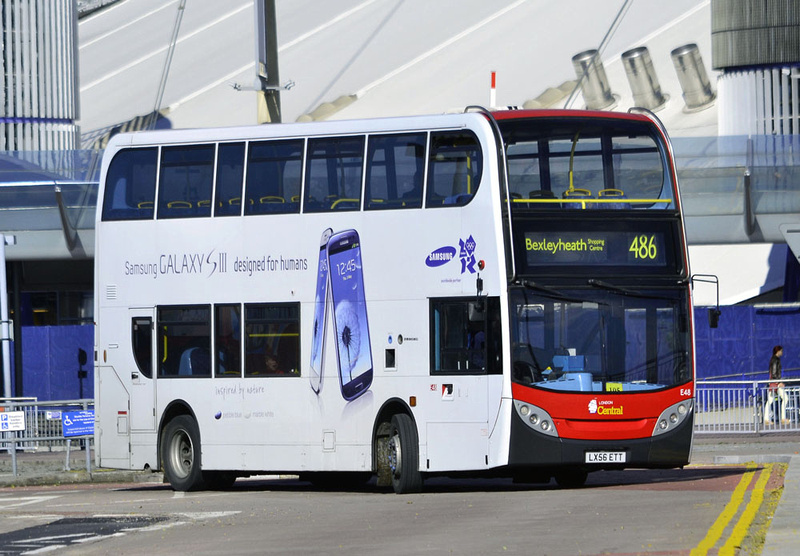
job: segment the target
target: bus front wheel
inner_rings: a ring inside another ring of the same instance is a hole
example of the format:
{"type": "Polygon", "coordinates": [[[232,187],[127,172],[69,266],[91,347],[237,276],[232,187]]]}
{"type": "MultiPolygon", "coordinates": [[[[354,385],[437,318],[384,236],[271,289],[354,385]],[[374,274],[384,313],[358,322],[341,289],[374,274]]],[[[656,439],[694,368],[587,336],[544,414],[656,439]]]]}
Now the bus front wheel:
{"type": "Polygon", "coordinates": [[[400,413],[393,416],[391,420],[391,427],[388,442],[388,454],[392,485],[394,490],[397,494],[420,492],[422,487],[422,476],[419,470],[419,445],[417,432],[413,421],[409,415],[400,413]]]}
{"type": "Polygon", "coordinates": [[[189,491],[200,487],[202,483],[200,440],[199,428],[192,417],[185,415],[180,415],[171,420],[164,429],[161,445],[161,456],[165,477],[174,489],[180,491],[189,491]]]}

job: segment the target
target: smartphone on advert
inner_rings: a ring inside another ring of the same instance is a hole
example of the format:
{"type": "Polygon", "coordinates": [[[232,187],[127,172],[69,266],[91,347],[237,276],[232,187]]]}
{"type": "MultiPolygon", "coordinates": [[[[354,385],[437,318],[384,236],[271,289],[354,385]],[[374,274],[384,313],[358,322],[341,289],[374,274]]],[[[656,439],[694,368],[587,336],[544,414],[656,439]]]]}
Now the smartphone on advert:
{"type": "Polygon", "coordinates": [[[318,394],[322,387],[327,316],[328,296],[328,272],[327,245],[333,231],[330,227],[323,232],[320,240],[317,270],[317,279],[315,299],[313,325],[311,346],[310,381],[311,388],[318,394]]]}
{"type": "Polygon", "coordinates": [[[347,400],[352,400],[366,392],[372,383],[373,368],[364,284],[360,241],[358,233],[354,230],[346,230],[332,235],[327,244],[328,269],[340,384],[343,397],[347,400]]]}

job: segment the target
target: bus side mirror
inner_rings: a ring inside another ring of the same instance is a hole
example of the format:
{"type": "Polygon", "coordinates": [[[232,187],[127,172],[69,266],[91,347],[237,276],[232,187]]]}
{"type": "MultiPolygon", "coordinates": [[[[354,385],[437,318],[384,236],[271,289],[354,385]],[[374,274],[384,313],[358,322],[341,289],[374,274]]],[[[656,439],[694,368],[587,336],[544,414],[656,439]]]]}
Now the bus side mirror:
{"type": "Polygon", "coordinates": [[[721,312],[719,308],[719,281],[717,275],[695,274],[690,278],[693,289],[695,282],[702,282],[715,284],[716,290],[716,306],[713,308],[709,308],[708,313],[709,328],[717,328],[721,312]]]}
{"type": "MultiPolygon", "coordinates": [[[[483,280],[478,272],[476,280],[476,286],[477,292],[475,301],[468,304],[468,318],[470,322],[478,322],[484,320],[485,314],[485,301],[482,296],[483,288],[483,280]]],[[[479,261],[479,268],[483,270],[483,261],[479,261]]]]}

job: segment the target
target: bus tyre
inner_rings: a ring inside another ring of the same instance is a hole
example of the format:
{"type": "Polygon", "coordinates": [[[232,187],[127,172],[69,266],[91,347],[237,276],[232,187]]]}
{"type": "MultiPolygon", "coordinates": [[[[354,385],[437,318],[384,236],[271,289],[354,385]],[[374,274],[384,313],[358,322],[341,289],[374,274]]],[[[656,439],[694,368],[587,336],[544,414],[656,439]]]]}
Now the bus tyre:
{"type": "Polygon", "coordinates": [[[575,468],[570,468],[566,469],[560,470],[555,473],[555,479],[558,485],[563,488],[578,488],[584,485],[588,477],[588,473],[585,469],[575,468]]]}
{"type": "Polygon", "coordinates": [[[391,426],[388,444],[389,467],[391,471],[391,480],[394,491],[398,494],[402,494],[420,492],[422,487],[422,476],[419,470],[419,444],[416,428],[410,416],[406,414],[395,414],[391,420],[391,426]]]}
{"type": "Polygon", "coordinates": [[[199,429],[194,419],[187,415],[180,415],[171,420],[164,429],[161,444],[161,456],[165,477],[174,489],[180,491],[187,491],[196,489],[201,487],[203,483],[203,475],[201,471],[201,458],[199,429]]]}

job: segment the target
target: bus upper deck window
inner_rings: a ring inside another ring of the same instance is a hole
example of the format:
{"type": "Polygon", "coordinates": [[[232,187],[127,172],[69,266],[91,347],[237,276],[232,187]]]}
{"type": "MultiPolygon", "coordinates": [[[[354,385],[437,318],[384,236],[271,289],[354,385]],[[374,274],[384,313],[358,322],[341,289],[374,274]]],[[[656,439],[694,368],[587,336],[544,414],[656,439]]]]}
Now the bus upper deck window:
{"type": "Polygon", "coordinates": [[[314,138],[309,140],[304,199],[304,212],[317,212],[359,210],[361,202],[361,188],[365,138],[361,136],[351,137],[314,138]]]}
{"type": "Polygon", "coordinates": [[[475,194],[480,184],[483,162],[480,146],[475,136],[471,133],[459,131],[460,132],[439,132],[431,134],[431,145],[429,157],[428,184],[426,199],[426,207],[449,206],[461,206],[467,204],[475,194]]]}
{"type": "Polygon", "coordinates": [[[507,147],[508,178],[511,198],[517,207],[533,209],[589,209],[612,210],[675,209],[674,196],[664,145],[650,124],[639,122],[575,118],[540,119],[503,120],[501,127],[507,147]]]}
{"type": "Polygon", "coordinates": [[[214,145],[191,145],[193,146],[165,147],[162,150],[158,199],[158,218],[178,218],[210,216],[215,149],[214,145]]]}
{"type": "Polygon", "coordinates": [[[248,152],[245,203],[245,215],[287,213],[298,213],[300,205],[300,188],[302,172],[303,140],[287,140],[285,141],[262,141],[250,143],[248,152]]]}
{"type": "Polygon", "coordinates": [[[244,161],[245,143],[232,143],[220,144],[218,148],[215,193],[215,216],[237,216],[241,214],[241,206],[242,186],[244,171],[244,161]]]}
{"type": "Polygon", "coordinates": [[[122,150],[116,154],[111,162],[106,175],[102,217],[103,221],[126,220],[144,220],[153,218],[156,180],[156,170],[157,148],[142,148],[122,150]]]}
{"type": "Polygon", "coordinates": [[[366,210],[375,210],[405,208],[421,208],[422,200],[426,139],[426,133],[415,133],[398,135],[370,135],[368,146],[365,203],[366,210]]]}

